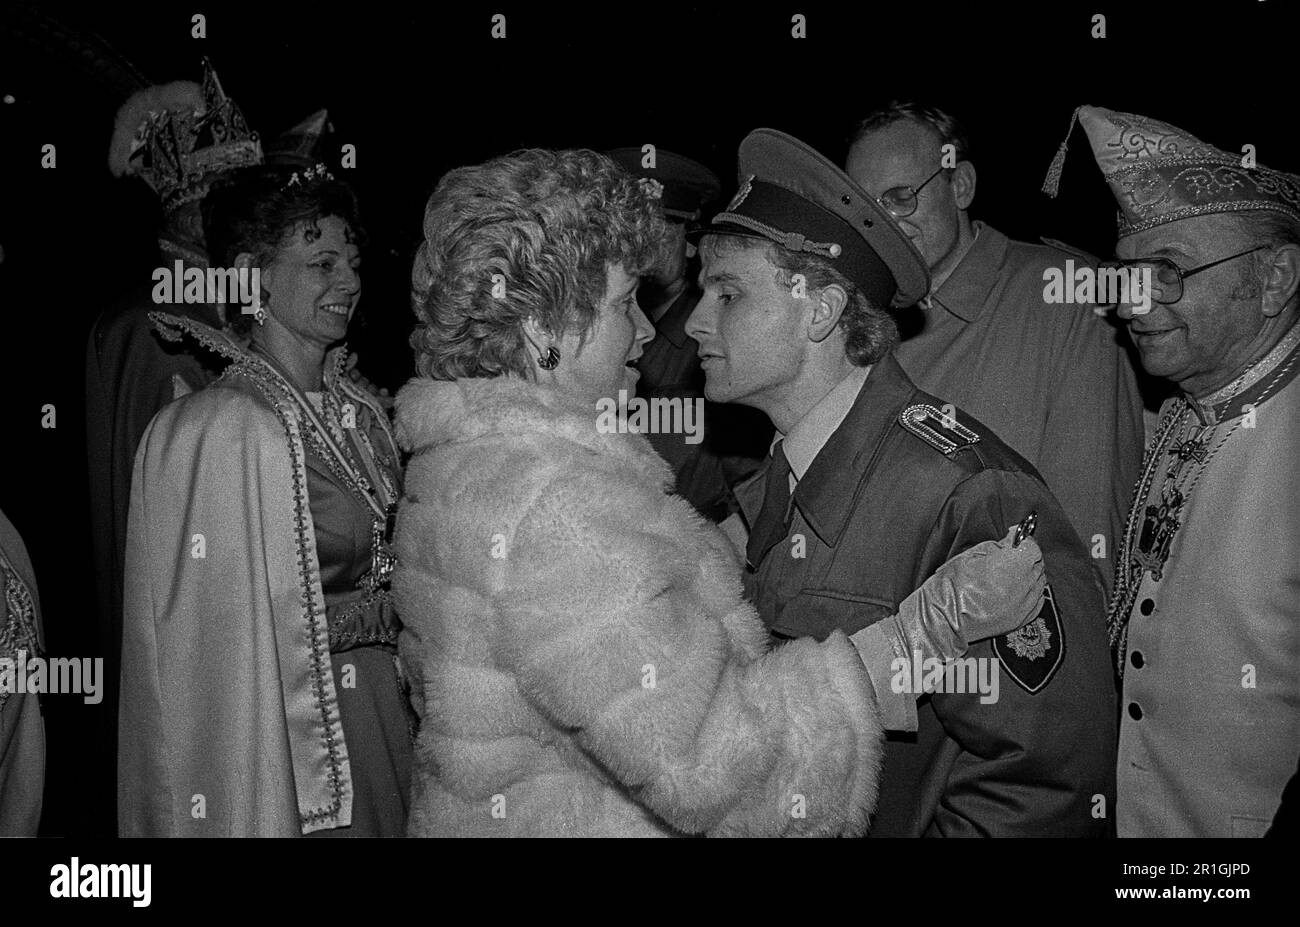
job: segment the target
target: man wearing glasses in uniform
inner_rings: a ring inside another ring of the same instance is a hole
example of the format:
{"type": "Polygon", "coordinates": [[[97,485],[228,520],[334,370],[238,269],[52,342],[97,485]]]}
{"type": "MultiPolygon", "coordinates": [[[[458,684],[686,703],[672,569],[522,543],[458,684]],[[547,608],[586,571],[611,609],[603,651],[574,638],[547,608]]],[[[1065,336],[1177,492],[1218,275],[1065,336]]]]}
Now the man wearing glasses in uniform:
{"type": "Polygon", "coordinates": [[[963,127],[941,110],[909,103],[893,103],[863,119],[852,137],[846,172],[894,216],[927,263],[934,283],[918,314],[900,318],[901,340],[894,357],[919,387],[952,403],[959,423],[964,413],[983,422],[1038,469],[1089,550],[1100,579],[1109,590],[1111,562],[1143,450],[1142,404],[1133,367],[1116,327],[1081,305],[1047,303],[1044,271],[1094,263],[1086,254],[1016,241],[968,215],[977,187],[963,127]]]}

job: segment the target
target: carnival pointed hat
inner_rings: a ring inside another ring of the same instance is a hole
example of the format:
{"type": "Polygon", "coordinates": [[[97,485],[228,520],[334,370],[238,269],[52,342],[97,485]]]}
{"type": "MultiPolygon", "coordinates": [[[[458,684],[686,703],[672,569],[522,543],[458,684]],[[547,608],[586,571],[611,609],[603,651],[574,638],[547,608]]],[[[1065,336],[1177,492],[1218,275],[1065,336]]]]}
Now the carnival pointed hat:
{"type": "Polygon", "coordinates": [[[334,129],[328,120],[328,109],[320,109],[264,145],[265,163],[269,165],[283,165],[301,168],[309,168],[322,161],[321,150],[321,139],[334,129]]]}
{"type": "Polygon", "coordinates": [[[1053,161],[1042,189],[1050,196],[1056,196],[1069,139],[1076,121],[1084,126],[1095,158],[1119,206],[1119,237],[1125,237],[1171,221],[1208,214],[1256,210],[1276,211],[1300,223],[1300,177],[1253,164],[1253,159],[1220,150],[1169,124],[1145,117],[1087,105],[1076,108],[1067,135],[1053,161]]]}

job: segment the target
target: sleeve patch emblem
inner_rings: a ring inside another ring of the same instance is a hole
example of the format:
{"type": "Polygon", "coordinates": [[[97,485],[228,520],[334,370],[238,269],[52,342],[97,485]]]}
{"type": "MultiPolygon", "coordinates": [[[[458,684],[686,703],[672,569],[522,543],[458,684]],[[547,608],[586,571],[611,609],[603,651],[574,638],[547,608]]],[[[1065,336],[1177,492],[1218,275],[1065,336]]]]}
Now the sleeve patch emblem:
{"type": "Polygon", "coordinates": [[[1021,688],[1030,694],[1036,694],[1047,685],[1063,661],[1065,645],[1063,627],[1050,585],[1046,589],[1043,605],[1038,615],[1026,625],[994,641],[993,648],[1003,668],[1021,688]]]}

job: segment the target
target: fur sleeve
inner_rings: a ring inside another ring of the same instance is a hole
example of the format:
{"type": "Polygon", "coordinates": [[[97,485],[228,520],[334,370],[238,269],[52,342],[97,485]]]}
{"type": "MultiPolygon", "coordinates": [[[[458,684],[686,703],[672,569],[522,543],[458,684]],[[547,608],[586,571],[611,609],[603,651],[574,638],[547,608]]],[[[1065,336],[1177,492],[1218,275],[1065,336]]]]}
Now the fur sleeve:
{"type": "Polygon", "coordinates": [[[566,469],[550,480],[521,517],[509,548],[508,563],[494,597],[508,634],[498,660],[513,669],[523,694],[664,821],[682,832],[726,835],[860,834],[875,800],[881,733],[868,677],[850,642],[839,633],[821,645],[811,640],[797,641],[755,660],[754,614],[736,598],[731,613],[721,613],[688,577],[699,572],[701,559],[722,564],[690,536],[673,538],[660,521],[665,496],[639,492],[617,474],[566,469]]]}

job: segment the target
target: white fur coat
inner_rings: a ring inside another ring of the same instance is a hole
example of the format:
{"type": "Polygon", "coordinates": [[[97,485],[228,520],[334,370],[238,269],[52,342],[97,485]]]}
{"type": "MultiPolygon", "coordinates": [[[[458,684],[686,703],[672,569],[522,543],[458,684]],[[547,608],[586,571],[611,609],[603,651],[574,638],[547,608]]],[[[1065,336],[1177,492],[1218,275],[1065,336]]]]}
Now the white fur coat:
{"type": "Polygon", "coordinates": [[[412,380],[397,397],[398,439],[414,452],[397,529],[394,588],[403,623],[402,657],[421,719],[409,831],[413,835],[538,836],[859,834],[876,799],[882,735],[870,682],[853,646],[839,631],[822,644],[803,639],[766,654],[766,631],[742,597],[739,564],[723,535],[670,492],[672,472],[641,435],[598,434],[596,411],[516,378],[451,381],[412,380]]]}

